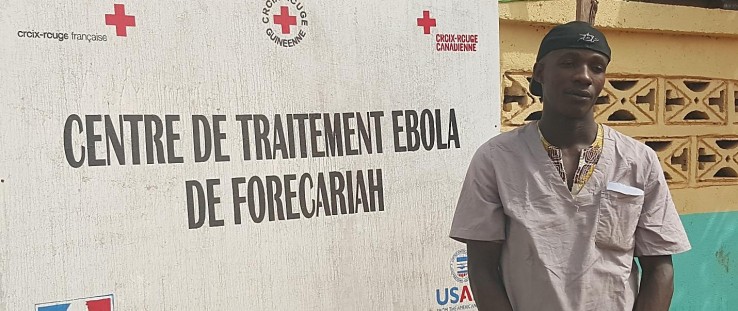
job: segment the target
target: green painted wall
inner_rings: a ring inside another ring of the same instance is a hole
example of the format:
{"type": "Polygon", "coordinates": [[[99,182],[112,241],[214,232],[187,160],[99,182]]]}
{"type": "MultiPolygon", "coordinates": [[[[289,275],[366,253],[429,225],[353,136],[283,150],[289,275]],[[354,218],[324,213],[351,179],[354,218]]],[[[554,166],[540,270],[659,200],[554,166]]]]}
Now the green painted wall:
{"type": "Polygon", "coordinates": [[[689,214],[681,217],[693,248],[688,252],[674,256],[675,276],[675,291],[671,311],[738,311],[738,212],[723,212],[721,213],[689,214]]]}

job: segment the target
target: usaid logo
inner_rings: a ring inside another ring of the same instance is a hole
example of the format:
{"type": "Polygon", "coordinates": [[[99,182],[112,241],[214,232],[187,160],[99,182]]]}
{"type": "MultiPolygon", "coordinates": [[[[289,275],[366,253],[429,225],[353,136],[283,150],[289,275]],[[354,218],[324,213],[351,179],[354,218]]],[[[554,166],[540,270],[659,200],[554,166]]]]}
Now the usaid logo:
{"type": "Polygon", "coordinates": [[[466,249],[460,249],[453,254],[450,261],[450,267],[452,274],[454,278],[457,282],[468,282],[468,259],[466,249]]]}
{"type": "MultiPolygon", "coordinates": [[[[445,287],[436,289],[435,293],[435,297],[437,305],[443,307],[434,309],[437,311],[446,311],[457,310],[476,309],[469,284],[460,284],[455,286],[445,287]]],[[[451,257],[449,265],[453,277],[457,282],[462,283],[468,282],[468,259],[466,249],[458,249],[451,257]]]]}

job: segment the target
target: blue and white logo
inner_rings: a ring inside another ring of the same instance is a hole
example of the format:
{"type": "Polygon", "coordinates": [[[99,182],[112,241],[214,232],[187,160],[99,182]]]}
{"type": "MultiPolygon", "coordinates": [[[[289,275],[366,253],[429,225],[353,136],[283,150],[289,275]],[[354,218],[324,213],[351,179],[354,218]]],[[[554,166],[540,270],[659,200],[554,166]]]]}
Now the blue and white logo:
{"type": "Polygon", "coordinates": [[[468,281],[468,259],[466,249],[460,249],[453,254],[450,261],[450,268],[453,276],[456,281],[464,283],[468,281]]]}

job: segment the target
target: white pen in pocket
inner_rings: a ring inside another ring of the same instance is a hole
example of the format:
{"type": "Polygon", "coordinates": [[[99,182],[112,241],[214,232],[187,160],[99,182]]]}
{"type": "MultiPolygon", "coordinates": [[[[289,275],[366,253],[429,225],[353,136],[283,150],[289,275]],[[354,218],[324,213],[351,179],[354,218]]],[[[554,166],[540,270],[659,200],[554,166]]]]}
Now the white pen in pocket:
{"type": "Polygon", "coordinates": [[[623,194],[635,196],[640,196],[644,195],[644,191],[641,189],[626,185],[621,183],[615,182],[608,182],[607,186],[607,190],[615,191],[623,194]]]}

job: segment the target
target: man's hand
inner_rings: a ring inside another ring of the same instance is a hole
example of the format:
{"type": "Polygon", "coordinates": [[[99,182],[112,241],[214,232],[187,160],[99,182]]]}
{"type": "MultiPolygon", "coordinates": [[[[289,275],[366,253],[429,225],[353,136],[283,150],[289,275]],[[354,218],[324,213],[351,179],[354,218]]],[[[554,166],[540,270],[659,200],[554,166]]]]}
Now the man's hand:
{"type": "Polygon", "coordinates": [[[673,293],[673,268],[671,255],[663,256],[642,256],[638,257],[642,272],[639,292],[635,302],[634,311],[668,311],[669,309],[673,293]]]}
{"type": "Polygon", "coordinates": [[[496,241],[492,242],[467,240],[467,246],[470,283],[474,299],[479,311],[512,311],[511,305],[507,296],[499,270],[500,255],[502,250],[502,241],[496,241]]]}

